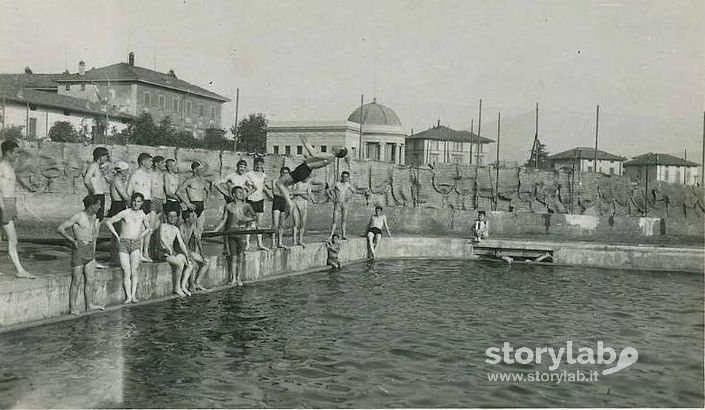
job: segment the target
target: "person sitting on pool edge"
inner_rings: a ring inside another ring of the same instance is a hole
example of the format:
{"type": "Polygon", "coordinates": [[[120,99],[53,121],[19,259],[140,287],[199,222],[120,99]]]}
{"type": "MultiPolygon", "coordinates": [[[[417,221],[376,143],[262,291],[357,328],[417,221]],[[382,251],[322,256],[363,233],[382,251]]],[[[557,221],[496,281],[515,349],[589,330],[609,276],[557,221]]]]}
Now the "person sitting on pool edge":
{"type": "Polygon", "coordinates": [[[489,237],[489,227],[486,218],[486,212],[483,210],[479,210],[477,218],[473,226],[473,239],[478,242],[489,237]]]}
{"type": "Polygon", "coordinates": [[[180,229],[176,226],[179,216],[179,211],[172,209],[166,214],[166,221],[160,225],[159,232],[159,236],[158,249],[154,258],[160,262],[167,262],[176,272],[174,283],[174,292],[181,297],[192,296],[188,288],[189,279],[193,266],[190,260],[190,256],[189,251],[182,237],[180,229]],[[178,243],[179,251],[175,249],[174,242],[178,243]]]}
{"type": "Polygon", "coordinates": [[[370,217],[366,234],[367,238],[368,250],[371,259],[376,259],[376,252],[382,237],[382,228],[385,228],[390,238],[392,237],[389,227],[387,223],[386,215],[383,214],[383,208],[379,205],[375,207],[375,214],[370,217]]]}
{"type": "Polygon", "coordinates": [[[341,248],[341,243],[339,240],[339,235],[336,233],[334,233],[329,241],[326,242],[327,254],[327,265],[332,267],[335,271],[341,269],[341,265],[338,258],[338,255],[341,248]]]}
{"type": "Polygon", "coordinates": [[[96,268],[95,249],[100,223],[97,213],[101,206],[101,197],[88,194],[83,200],[84,210],[80,211],[64,222],[57,229],[58,233],[72,244],[71,266],[72,270],[72,275],[69,292],[69,309],[71,314],[78,315],[79,311],[76,305],[80,283],[84,279],[84,297],[86,310],[104,310],[104,306],[93,303],[94,290],[93,283],[96,268]],[[65,230],[72,227],[73,235],[69,235],[65,230]]]}
{"type": "Polygon", "coordinates": [[[191,291],[193,292],[209,290],[202,286],[201,282],[206,276],[210,266],[210,262],[203,251],[202,238],[202,233],[196,212],[185,210],[182,214],[183,222],[180,227],[182,237],[188,248],[191,260],[194,264],[190,282],[191,291]]]}
{"type": "Polygon", "coordinates": [[[276,186],[281,193],[287,205],[288,210],[292,210],[293,206],[289,188],[295,184],[306,180],[314,169],[322,168],[332,164],[334,158],[346,158],[348,153],[346,147],[332,147],[332,153],[325,153],[319,152],[308,143],[305,137],[299,136],[307,153],[306,159],[291,172],[280,177],[275,183],[276,186]]]}

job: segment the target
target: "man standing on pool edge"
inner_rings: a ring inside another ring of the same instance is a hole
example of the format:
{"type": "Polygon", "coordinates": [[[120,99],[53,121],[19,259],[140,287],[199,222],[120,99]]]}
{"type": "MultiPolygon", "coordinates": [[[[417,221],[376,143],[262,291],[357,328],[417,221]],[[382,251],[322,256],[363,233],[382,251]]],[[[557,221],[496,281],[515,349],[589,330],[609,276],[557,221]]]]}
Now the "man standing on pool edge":
{"type": "Polygon", "coordinates": [[[26,271],[20,263],[17,251],[17,246],[18,240],[14,222],[17,215],[15,192],[16,176],[13,163],[19,156],[19,147],[17,143],[8,139],[0,144],[0,149],[2,152],[2,158],[0,161],[0,221],[3,230],[8,240],[8,253],[17,271],[16,276],[17,278],[35,279],[36,277],[26,271]]]}
{"type": "MultiPolygon", "coordinates": [[[[154,224],[150,214],[152,211],[152,203],[151,199],[152,187],[152,176],[151,169],[153,164],[152,155],[145,153],[141,153],[138,157],[138,168],[129,176],[127,187],[127,194],[134,200],[133,196],[136,192],[142,194],[142,202],[141,209],[147,217],[151,228],[154,224]]],[[[151,239],[152,229],[146,235],[143,242],[141,256],[141,261],[146,262],[153,262],[149,255],[149,244],[151,239]]]]}

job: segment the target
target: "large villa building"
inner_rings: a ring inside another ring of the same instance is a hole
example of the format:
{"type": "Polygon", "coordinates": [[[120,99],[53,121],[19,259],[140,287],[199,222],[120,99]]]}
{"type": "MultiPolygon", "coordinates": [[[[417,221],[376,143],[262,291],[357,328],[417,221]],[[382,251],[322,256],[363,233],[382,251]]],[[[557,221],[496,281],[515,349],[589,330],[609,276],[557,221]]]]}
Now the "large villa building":
{"type": "Polygon", "coordinates": [[[437,125],[426,130],[409,136],[407,140],[406,163],[416,165],[443,163],[453,163],[465,165],[484,165],[486,156],[484,145],[494,143],[494,140],[480,136],[470,131],[455,130],[446,126],[442,126],[439,120],[437,125]]]}

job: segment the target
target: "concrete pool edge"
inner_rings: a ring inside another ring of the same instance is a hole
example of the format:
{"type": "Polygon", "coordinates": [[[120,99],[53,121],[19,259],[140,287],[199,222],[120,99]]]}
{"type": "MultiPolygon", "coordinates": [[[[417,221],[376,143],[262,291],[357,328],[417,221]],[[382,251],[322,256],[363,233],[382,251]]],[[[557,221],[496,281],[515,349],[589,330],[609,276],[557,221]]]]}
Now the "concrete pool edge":
{"type": "MultiPolygon", "coordinates": [[[[582,265],[599,268],[632,269],[654,271],[681,271],[702,274],[705,253],[703,249],[673,248],[647,246],[609,245],[501,240],[485,240],[480,244],[486,248],[499,250],[500,254],[519,249],[539,252],[552,251],[555,265],[582,265]]],[[[68,292],[70,281],[70,274],[66,268],[66,273],[48,275],[35,280],[16,280],[0,283],[0,333],[8,332],[79,317],[68,314],[68,292]]],[[[246,253],[243,280],[247,283],[251,283],[326,270],[326,251],[323,243],[311,243],[304,248],[299,246],[268,251],[252,251],[246,253]]],[[[413,237],[384,238],[378,253],[379,259],[414,258],[447,259],[475,259],[472,246],[466,238],[435,237],[431,238],[413,237]]],[[[173,274],[166,263],[150,263],[141,266],[137,296],[145,304],[173,299],[173,274]]],[[[97,271],[95,281],[95,302],[106,305],[107,310],[113,310],[123,307],[122,275],[119,267],[97,271]]],[[[205,284],[211,292],[226,289],[228,280],[224,257],[213,255],[210,259],[212,266],[205,284]]],[[[340,253],[340,259],[343,264],[357,263],[367,259],[366,240],[362,238],[355,238],[345,242],[340,253]]]]}

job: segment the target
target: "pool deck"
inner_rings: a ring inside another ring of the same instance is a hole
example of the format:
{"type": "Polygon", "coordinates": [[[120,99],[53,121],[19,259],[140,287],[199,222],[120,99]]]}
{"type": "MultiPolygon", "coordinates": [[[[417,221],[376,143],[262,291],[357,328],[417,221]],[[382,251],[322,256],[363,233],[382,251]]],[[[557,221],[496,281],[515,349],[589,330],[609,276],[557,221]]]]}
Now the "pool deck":
{"type": "MultiPolygon", "coordinates": [[[[511,257],[513,261],[520,262],[547,253],[553,256],[552,265],[580,265],[604,268],[686,272],[703,275],[705,260],[705,250],[699,246],[686,247],[604,244],[591,242],[543,241],[512,239],[488,239],[475,244],[466,238],[396,236],[392,238],[384,238],[378,252],[378,259],[402,258],[475,259],[480,255],[494,258],[511,257]]],[[[27,267],[39,277],[35,280],[19,279],[7,274],[0,276],[0,333],[77,317],[68,314],[68,296],[70,277],[67,260],[59,260],[27,267]]],[[[290,275],[326,270],[326,250],[322,241],[325,235],[312,235],[306,247],[296,246],[286,249],[277,249],[266,251],[254,250],[246,252],[243,279],[246,284],[290,275]]],[[[141,303],[151,303],[177,297],[173,292],[173,274],[167,263],[146,263],[141,266],[137,296],[141,303]]],[[[123,307],[122,273],[118,267],[97,270],[95,280],[95,302],[104,305],[110,310],[123,307]]],[[[211,269],[203,284],[213,291],[227,288],[228,278],[224,256],[210,256],[211,269]]],[[[367,260],[366,239],[359,237],[344,241],[339,257],[343,265],[367,260]]],[[[12,272],[4,261],[0,267],[5,272],[12,272]]],[[[83,305],[80,293],[79,306],[83,305]]]]}

